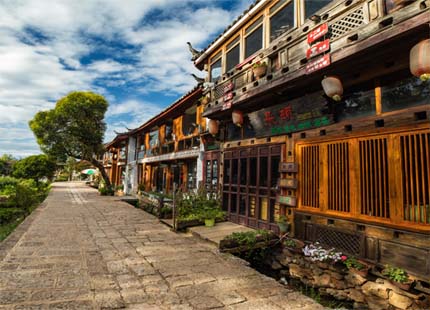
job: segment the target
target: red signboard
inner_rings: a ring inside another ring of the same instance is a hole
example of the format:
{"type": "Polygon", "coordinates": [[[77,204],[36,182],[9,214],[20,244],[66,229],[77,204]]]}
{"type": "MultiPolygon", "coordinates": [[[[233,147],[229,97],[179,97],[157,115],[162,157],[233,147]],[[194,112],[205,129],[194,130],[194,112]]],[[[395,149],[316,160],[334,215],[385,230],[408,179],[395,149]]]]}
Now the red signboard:
{"type": "Polygon", "coordinates": [[[330,65],[330,54],[327,54],[314,60],[306,65],[306,74],[310,74],[311,73],[319,70],[330,65]]]}
{"type": "Polygon", "coordinates": [[[326,23],[321,25],[307,34],[307,41],[309,44],[315,41],[321,37],[328,33],[328,24],[326,23]]]}
{"type": "Polygon", "coordinates": [[[232,82],[230,82],[226,84],[223,89],[224,94],[226,94],[228,92],[233,90],[234,88],[234,83],[232,82]]]}
{"type": "Polygon", "coordinates": [[[225,94],[223,98],[224,102],[231,100],[233,97],[233,93],[231,92],[226,94],[225,94]]]}
{"type": "Polygon", "coordinates": [[[331,40],[327,39],[314,45],[309,48],[306,53],[307,59],[309,59],[322,53],[329,50],[330,46],[330,41],[331,40]]]}
{"type": "Polygon", "coordinates": [[[221,110],[226,110],[231,108],[232,104],[232,100],[225,102],[224,103],[221,110]]]}

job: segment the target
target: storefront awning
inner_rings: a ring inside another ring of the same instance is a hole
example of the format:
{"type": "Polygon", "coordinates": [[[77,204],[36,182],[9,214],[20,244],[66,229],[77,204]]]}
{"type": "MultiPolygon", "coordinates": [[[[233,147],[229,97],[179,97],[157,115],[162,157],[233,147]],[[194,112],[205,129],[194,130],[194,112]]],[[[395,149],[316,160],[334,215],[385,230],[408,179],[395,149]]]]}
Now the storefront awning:
{"type": "Polygon", "coordinates": [[[197,150],[190,150],[171,153],[155,156],[148,157],[143,159],[138,162],[140,163],[149,163],[162,161],[166,161],[180,159],[198,157],[199,155],[200,149],[195,149],[197,150]]]}

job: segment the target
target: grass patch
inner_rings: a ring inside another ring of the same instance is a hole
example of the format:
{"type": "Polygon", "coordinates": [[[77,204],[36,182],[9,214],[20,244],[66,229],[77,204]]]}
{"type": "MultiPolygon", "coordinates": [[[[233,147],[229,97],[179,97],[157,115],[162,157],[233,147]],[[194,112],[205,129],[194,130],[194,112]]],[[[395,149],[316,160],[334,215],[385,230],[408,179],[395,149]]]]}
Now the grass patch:
{"type": "Polygon", "coordinates": [[[13,222],[1,225],[0,226],[0,242],[4,240],[9,234],[13,232],[16,227],[26,218],[24,217],[20,217],[16,219],[13,222]]]}

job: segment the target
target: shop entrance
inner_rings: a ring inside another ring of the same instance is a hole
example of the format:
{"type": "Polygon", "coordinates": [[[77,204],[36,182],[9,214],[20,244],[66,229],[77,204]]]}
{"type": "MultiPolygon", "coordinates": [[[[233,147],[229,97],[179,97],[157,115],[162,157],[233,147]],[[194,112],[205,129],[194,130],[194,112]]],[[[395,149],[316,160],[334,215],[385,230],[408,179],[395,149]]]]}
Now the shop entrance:
{"type": "Polygon", "coordinates": [[[271,229],[276,229],[276,225],[275,221],[279,213],[279,206],[276,201],[278,179],[280,178],[279,165],[283,151],[283,144],[239,148],[224,152],[223,175],[223,209],[227,212],[230,221],[256,228],[271,229]]]}

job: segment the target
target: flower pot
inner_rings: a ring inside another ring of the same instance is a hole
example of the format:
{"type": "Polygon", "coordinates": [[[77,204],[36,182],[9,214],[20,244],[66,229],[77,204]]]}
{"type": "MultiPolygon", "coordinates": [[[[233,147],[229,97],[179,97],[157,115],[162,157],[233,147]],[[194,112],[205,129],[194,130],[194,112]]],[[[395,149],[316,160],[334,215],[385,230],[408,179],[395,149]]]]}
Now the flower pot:
{"type": "Polygon", "coordinates": [[[289,224],[287,223],[278,223],[277,226],[278,224],[279,231],[281,234],[285,234],[288,230],[289,228],[289,224]]]}
{"type": "Polygon", "coordinates": [[[204,222],[205,222],[205,226],[208,227],[213,227],[215,224],[215,219],[205,219],[204,222]]]}
{"type": "Polygon", "coordinates": [[[267,65],[263,65],[253,68],[253,73],[254,77],[258,80],[260,78],[264,77],[266,75],[267,69],[267,65]]]}

